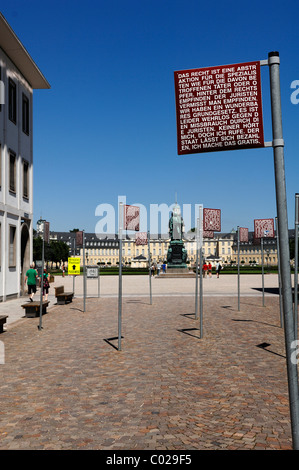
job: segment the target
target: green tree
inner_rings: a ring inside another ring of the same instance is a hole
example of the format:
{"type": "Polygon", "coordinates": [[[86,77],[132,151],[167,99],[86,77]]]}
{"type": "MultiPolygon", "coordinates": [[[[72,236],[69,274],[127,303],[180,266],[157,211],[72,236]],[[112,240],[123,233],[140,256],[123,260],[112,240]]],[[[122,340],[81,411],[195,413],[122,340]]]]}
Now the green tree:
{"type": "MultiPolygon", "coordinates": [[[[33,239],[33,261],[42,260],[42,247],[43,241],[41,237],[38,237],[33,239]]],[[[48,243],[44,243],[44,257],[45,261],[49,261],[49,255],[50,257],[49,249],[49,245],[48,243]]]]}
{"type": "Polygon", "coordinates": [[[68,260],[69,254],[69,248],[67,244],[65,242],[61,241],[51,241],[50,243],[49,252],[50,250],[49,256],[50,254],[49,259],[50,261],[54,262],[60,266],[61,262],[65,262],[68,260]]]}
{"type": "MultiPolygon", "coordinates": [[[[290,259],[294,259],[295,257],[295,239],[293,238],[289,240],[289,245],[290,255],[290,259]]],[[[298,241],[298,245],[299,247],[299,243],[298,241]]]]}

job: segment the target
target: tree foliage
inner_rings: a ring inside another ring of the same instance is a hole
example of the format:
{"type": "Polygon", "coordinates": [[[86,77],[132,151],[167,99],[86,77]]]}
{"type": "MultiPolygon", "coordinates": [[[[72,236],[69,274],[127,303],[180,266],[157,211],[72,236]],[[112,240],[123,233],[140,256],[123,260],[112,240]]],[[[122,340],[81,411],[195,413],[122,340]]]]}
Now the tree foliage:
{"type": "MultiPolygon", "coordinates": [[[[45,262],[52,262],[57,263],[60,267],[60,264],[67,261],[69,256],[69,247],[65,242],[61,241],[55,241],[53,240],[48,243],[44,243],[44,256],[45,262]]],[[[42,244],[43,242],[41,236],[33,239],[33,257],[34,261],[42,260],[42,244]]]]}

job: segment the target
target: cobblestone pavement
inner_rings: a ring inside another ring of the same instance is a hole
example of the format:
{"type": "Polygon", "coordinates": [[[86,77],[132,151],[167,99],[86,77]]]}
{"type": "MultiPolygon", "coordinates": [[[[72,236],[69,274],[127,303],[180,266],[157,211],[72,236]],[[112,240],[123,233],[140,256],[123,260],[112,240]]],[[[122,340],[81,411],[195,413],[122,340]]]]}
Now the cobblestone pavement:
{"type": "Polygon", "coordinates": [[[200,338],[199,320],[194,319],[194,296],[170,297],[154,297],[151,306],[148,298],[123,298],[122,351],[116,349],[118,327],[118,298],[91,298],[87,300],[85,313],[81,297],[64,306],[53,305],[43,317],[43,330],[38,330],[39,318],[23,318],[8,326],[0,338],[5,350],[5,361],[0,366],[1,417],[0,422],[0,449],[53,450],[94,449],[119,450],[207,450],[288,449],[292,448],[283,328],[280,325],[278,296],[269,297],[264,308],[259,297],[243,297],[238,312],[235,297],[204,297],[203,337],[200,338]]]}

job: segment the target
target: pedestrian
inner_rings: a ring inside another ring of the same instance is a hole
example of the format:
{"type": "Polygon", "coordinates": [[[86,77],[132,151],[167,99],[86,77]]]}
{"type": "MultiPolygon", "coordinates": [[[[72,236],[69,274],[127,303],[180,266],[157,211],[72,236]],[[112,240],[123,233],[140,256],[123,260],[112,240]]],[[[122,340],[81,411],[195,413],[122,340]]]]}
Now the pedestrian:
{"type": "Polygon", "coordinates": [[[203,265],[203,277],[205,278],[207,273],[208,265],[207,266],[206,261],[203,265]]]}
{"type": "Polygon", "coordinates": [[[49,278],[50,276],[46,269],[44,269],[43,280],[43,300],[48,301],[48,295],[50,286],[49,282],[49,278]]]}
{"type": "Polygon", "coordinates": [[[208,264],[208,273],[210,279],[212,276],[212,266],[210,262],[208,264]]]}
{"type": "Polygon", "coordinates": [[[216,267],[217,278],[219,278],[220,270],[221,272],[222,267],[220,263],[221,262],[217,262],[216,267]]]}
{"type": "Polygon", "coordinates": [[[162,266],[163,273],[166,273],[166,263],[164,262],[162,266]]]}
{"type": "Polygon", "coordinates": [[[62,277],[65,277],[65,267],[63,264],[62,269],[62,277]]]}
{"type": "Polygon", "coordinates": [[[161,268],[161,264],[160,261],[157,265],[157,275],[159,276],[161,268]]]}
{"type": "Polygon", "coordinates": [[[33,302],[33,298],[35,293],[36,293],[36,279],[38,275],[37,271],[34,269],[34,265],[32,264],[30,265],[30,269],[27,270],[25,277],[25,286],[27,281],[29,299],[32,303],[33,302]]]}
{"type": "Polygon", "coordinates": [[[152,276],[154,276],[155,272],[155,266],[156,265],[152,264],[151,269],[152,276]]]}

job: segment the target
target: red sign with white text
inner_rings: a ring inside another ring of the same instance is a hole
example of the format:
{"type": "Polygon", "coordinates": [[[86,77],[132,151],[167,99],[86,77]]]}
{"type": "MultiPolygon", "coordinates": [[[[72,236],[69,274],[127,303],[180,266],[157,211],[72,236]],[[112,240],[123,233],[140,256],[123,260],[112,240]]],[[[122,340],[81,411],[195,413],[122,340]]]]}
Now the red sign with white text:
{"type": "Polygon", "coordinates": [[[254,222],[254,236],[256,239],[265,238],[274,238],[275,236],[274,223],[274,219],[255,219],[254,222]]]}
{"type": "Polygon", "coordinates": [[[225,150],[264,147],[262,108],[260,62],[258,61],[237,64],[179,71],[174,72],[176,103],[178,154],[180,155],[225,150]]]}

